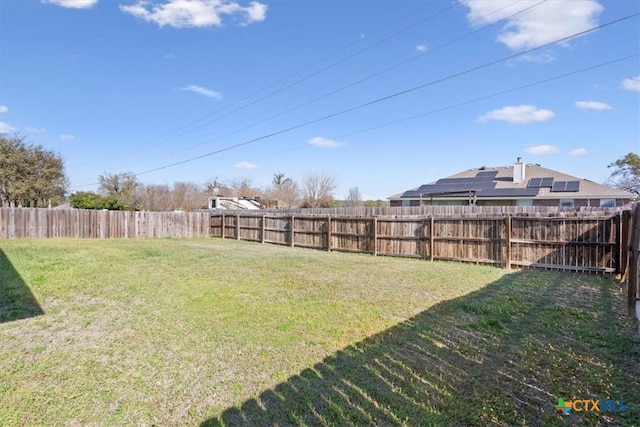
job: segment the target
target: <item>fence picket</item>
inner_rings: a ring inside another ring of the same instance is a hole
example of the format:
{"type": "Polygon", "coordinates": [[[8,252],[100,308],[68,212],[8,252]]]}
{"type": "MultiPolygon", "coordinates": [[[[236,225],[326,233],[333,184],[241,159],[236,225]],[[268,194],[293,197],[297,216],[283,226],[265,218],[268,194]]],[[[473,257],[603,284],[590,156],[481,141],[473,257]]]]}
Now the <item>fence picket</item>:
{"type": "MultiPolygon", "coordinates": [[[[287,213],[278,215],[253,212],[235,213],[238,220],[248,224],[251,218],[272,218],[271,226],[267,230],[271,233],[290,233],[287,245],[327,250],[367,253],[378,255],[424,258],[430,260],[450,260],[498,265],[508,268],[513,266],[587,272],[618,273],[621,269],[619,258],[616,254],[622,244],[618,239],[623,234],[615,232],[621,213],[611,213],[596,211],[578,216],[541,216],[499,215],[492,209],[488,211],[451,216],[385,216],[363,217],[348,215],[307,215],[287,213]]],[[[239,233],[236,238],[244,240],[256,240],[251,231],[252,227],[238,227],[239,233]]],[[[212,227],[212,237],[225,235],[221,227],[212,227]]],[[[219,223],[215,218],[225,214],[212,213],[212,223],[219,223]]],[[[285,243],[276,241],[270,243],[285,243]]]]}

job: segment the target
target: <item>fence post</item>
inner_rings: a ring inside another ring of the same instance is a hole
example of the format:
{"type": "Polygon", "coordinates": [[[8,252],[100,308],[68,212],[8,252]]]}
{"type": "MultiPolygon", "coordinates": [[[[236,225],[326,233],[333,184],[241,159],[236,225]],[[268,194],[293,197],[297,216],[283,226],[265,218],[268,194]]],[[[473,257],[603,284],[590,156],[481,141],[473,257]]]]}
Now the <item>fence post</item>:
{"type": "Polygon", "coordinates": [[[372,230],[373,250],[373,255],[377,257],[377,243],[378,239],[377,234],[378,236],[377,229],[377,217],[373,217],[372,222],[372,230]]]}
{"type": "Polygon", "coordinates": [[[621,249],[620,263],[621,271],[620,269],[621,281],[622,282],[626,281],[628,270],[628,255],[629,253],[628,248],[630,244],[629,238],[630,234],[629,228],[630,226],[631,210],[626,210],[622,212],[622,217],[620,235],[620,251],[621,249]]]}
{"type": "Polygon", "coordinates": [[[512,219],[511,215],[507,215],[506,220],[505,228],[506,236],[506,250],[505,269],[511,269],[511,256],[512,258],[511,250],[512,228],[512,219]]]}
{"type": "Polygon", "coordinates": [[[327,220],[326,226],[327,240],[327,251],[331,251],[332,230],[332,217],[328,215],[327,220]]]}
{"type": "Polygon", "coordinates": [[[240,240],[240,216],[238,213],[236,216],[236,240],[240,240]]]}
{"type": "Polygon", "coordinates": [[[430,218],[430,249],[429,253],[430,261],[434,261],[435,243],[435,219],[432,215],[430,218]]]}
{"type": "Polygon", "coordinates": [[[226,214],[222,213],[221,218],[221,235],[222,239],[225,239],[225,221],[226,223],[225,215],[226,214]]]}
{"type": "Polygon", "coordinates": [[[639,273],[638,268],[640,253],[640,203],[636,203],[633,212],[631,219],[631,236],[629,249],[628,294],[628,309],[630,315],[635,316],[638,289],[640,285],[638,278],[639,273]]]}
{"type": "Polygon", "coordinates": [[[290,242],[290,246],[293,247],[295,246],[295,233],[294,229],[295,229],[294,225],[294,221],[295,219],[294,215],[291,215],[290,220],[290,237],[291,241],[290,242]]]}
{"type": "Polygon", "coordinates": [[[615,243],[614,252],[613,256],[615,265],[615,270],[616,274],[621,274],[622,269],[620,264],[621,264],[622,255],[621,236],[622,215],[621,211],[616,215],[614,224],[615,228],[615,243]]]}
{"type": "Polygon", "coordinates": [[[266,228],[265,221],[265,216],[263,213],[261,221],[261,243],[265,244],[265,236],[266,228]]]}

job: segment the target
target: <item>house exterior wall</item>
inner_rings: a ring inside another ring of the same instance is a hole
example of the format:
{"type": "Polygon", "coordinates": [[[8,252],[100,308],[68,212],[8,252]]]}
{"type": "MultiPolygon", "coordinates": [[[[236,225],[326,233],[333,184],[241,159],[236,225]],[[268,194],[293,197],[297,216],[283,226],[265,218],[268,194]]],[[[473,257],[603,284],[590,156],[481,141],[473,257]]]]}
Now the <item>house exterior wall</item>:
{"type": "Polygon", "coordinates": [[[630,199],[616,199],[616,206],[619,207],[631,207],[632,203],[632,200],[630,199]]]}
{"type": "Polygon", "coordinates": [[[549,199],[533,199],[533,206],[550,207],[555,207],[559,206],[559,200],[549,199]]]}
{"type": "Polygon", "coordinates": [[[479,199],[481,200],[477,200],[476,205],[479,206],[515,206],[517,201],[513,200],[483,200],[479,199]]]}
{"type": "MultiPolygon", "coordinates": [[[[575,199],[568,197],[565,199],[570,199],[574,201],[574,208],[593,207],[600,207],[601,199],[597,198],[585,199],[575,199]]],[[[516,206],[518,201],[505,199],[506,200],[478,200],[476,204],[479,206],[516,206]]],[[[468,200],[423,200],[423,205],[449,206],[452,205],[468,205],[468,200]]],[[[560,206],[560,199],[537,199],[533,198],[533,206],[546,207],[556,207],[560,206]]],[[[631,199],[616,199],[616,207],[626,207],[631,205],[631,199]]],[[[402,200],[390,200],[390,207],[407,206],[402,200]]],[[[420,200],[408,200],[408,206],[420,206],[420,200]]]]}

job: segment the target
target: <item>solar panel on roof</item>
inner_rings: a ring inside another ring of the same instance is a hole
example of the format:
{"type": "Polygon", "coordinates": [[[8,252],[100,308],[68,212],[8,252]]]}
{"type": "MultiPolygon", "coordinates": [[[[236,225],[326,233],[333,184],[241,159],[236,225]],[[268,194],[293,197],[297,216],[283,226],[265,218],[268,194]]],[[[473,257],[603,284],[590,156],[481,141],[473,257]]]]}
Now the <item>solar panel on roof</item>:
{"type": "Polygon", "coordinates": [[[580,181],[557,181],[553,183],[552,192],[574,192],[579,191],[580,181]]]}
{"type": "Polygon", "coordinates": [[[542,178],[531,178],[527,186],[529,188],[539,188],[542,181],[542,178]]]}
{"type": "Polygon", "coordinates": [[[498,171],[481,171],[483,172],[479,172],[476,174],[476,178],[491,179],[495,178],[498,173],[498,171]]]}
{"type": "Polygon", "coordinates": [[[537,188],[548,187],[552,187],[553,183],[553,178],[551,177],[546,177],[542,178],[531,178],[528,185],[528,188],[537,188]]]}
{"type": "Polygon", "coordinates": [[[552,187],[554,178],[550,177],[545,177],[541,179],[540,187],[552,187]]]}
{"type": "Polygon", "coordinates": [[[580,182],[578,181],[568,181],[566,186],[566,190],[564,191],[571,192],[579,191],[580,182]]]}
{"type": "Polygon", "coordinates": [[[445,184],[449,184],[454,183],[458,180],[455,178],[442,178],[444,179],[439,179],[436,183],[436,185],[445,184]]]}

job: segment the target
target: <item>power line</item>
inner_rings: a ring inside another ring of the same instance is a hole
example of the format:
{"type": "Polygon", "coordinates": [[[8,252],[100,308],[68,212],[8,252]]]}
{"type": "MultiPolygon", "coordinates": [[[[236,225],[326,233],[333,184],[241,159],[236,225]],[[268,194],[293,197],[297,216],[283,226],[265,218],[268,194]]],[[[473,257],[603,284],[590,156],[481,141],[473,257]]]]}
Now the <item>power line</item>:
{"type": "MultiPolygon", "coordinates": [[[[336,136],[332,136],[331,139],[340,139],[405,122],[452,109],[475,103],[528,88],[537,86],[557,80],[600,68],[630,59],[640,57],[640,54],[636,53],[583,68],[515,87],[468,100],[453,104],[393,121],[388,122],[336,136]]],[[[269,157],[275,155],[297,150],[310,146],[305,144],[260,157],[269,157]]]]}
{"type": "MultiPolygon", "coordinates": [[[[481,27],[473,31],[467,33],[455,39],[433,48],[426,52],[395,64],[382,70],[337,89],[308,101],[262,119],[259,122],[245,126],[227,133],[184,148],[180,150],[173,151],[170,155],[177,154],[233,135],[286,114],[297,110],[362,83],[390,71],[430,54],[470,36],[534,8],[548,1],[549,0],[542,0],[542,1],[520,10],[493,23],[481,27]]],[[[479,21],[483,20],[487,17],[510,7],[519,2],[520,0],[509,4],[486,15],[477,19],[479,21]]],[[[253,116],[251,117],[256,117],[263,113],[264,111],[253,116]]]]}
{"type": "MultiPolygon", "coordinates": [[[[419,90],[468,74],[475,72],[502,62],[508,61],[523,55],[587,34],[591,32],[611,26],[639,16],[640,13],[634,13],[590,28],[556,40],[537,47],[533,48],[476,66],[457,73],[451,74],[447,76],[401,91],[352,107],[308,121],[271,133],[236,144],[231,145],[217,150],[176,162],[136,173],[136,175],[143,175],[187,163],[231,150],[298,129],[303,127],[339,116],[419,90]]],[[[467,103],[476,102],[481,99],[476,99],[459,105],[463,105],[467,103]]],[[[455,108],[450,106],[443,109],[455,108]]],[[[432,114],[432,112],[422,114],[432,114]]],[[[95,185],[96,183],[86,185],[95,185]]]]}
{"type": "Polygon", "coordinates": [[[509,89],[487,95],[436,109],[401,119],[352,132],[335,137],[336,138],[343,138],[389,126],[440,112],[485,100],[509,93],[536,86],[585,72],[630,59],[639,57],[640,54],[633,54],[577,70],[565,73],[559,75],[509,89]]]}
{"type": "Polygon", "coordinates": [[[232,145],[207,153],[177,162],[137,173],[135,175],[142,175],[187,163],[247,145],[304,127],[309,125],[323,121],[379,103],[447,81],[518,57],[589,33],[594,31],[608,27],[638,16],[639,12],[623,17],[556,40],[537,47],[533,48],[473,67],[463,71],[456,73],[398,92],[352,107],[277,131],[236,144],[232,145]]]}
{"type": "MultiPolygon", "coordinates": [[[[337,136],[332,137],[332,139],[338,139],[368,132],[401,123],[467,105],[493,98],[506,94],[537,86],[557,80],[586,72],[631,59],[640,57],[640,54],[636,53],[590,66],[533,82],[468,100],[453,104],[425,112],[400,119],[384,123],[337,136]]],[[[294,147],[259,157],[269,157],[309,147],[305,144],[300,146],[294,147]]],[[[86,184],[90,186],[95,184],[86,184]]]]}
{"type": "MultiPolygon", "coordinates": [[[[361,43],[366,39],[359,39],[340,48],[320,59],[252,93],[241,98],[233,103],[226,106],[166,133],[137,146],[106,158],[113,158],[139,150],[165,138],[169,140],[182,136],[251,106],[294,86],[369,50],[411,29],[416,27],[445,12],[452,9],[459,1],[443,10],[420,21],[372,45],[358,51],[344,59],[329,65],[318,71],[304,77],[276,91],[270,93],[260,98],[249,103],[244,104],[245,101],[276,86],[285,81],[302,73],[350,48],[355,45],[361,43]],[[212,119],[198,126],[192,127],[201,122],[240,104],[244,105],[240,108],[236,109],[221,116],[212,119]]],[[[371,33],[369,37],[379,34],[392,27],[398,23],[435,4],[439,0],[435,0],[420,7],[385,26],[371,33]]]]}

